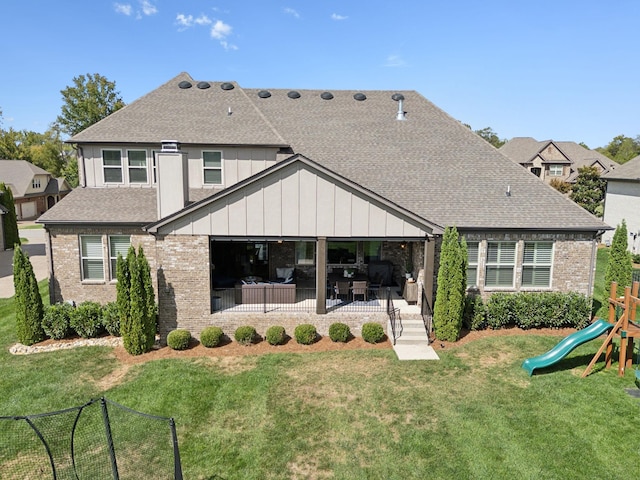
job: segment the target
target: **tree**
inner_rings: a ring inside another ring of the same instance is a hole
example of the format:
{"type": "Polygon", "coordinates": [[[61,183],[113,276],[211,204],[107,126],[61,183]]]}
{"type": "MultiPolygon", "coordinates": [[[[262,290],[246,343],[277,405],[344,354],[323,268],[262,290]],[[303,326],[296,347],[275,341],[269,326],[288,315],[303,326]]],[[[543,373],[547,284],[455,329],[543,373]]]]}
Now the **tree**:
{"type": "Polygon", "coordinates": [[[634,139],[623,135],[618,135],[605,147],[596,148],[597,151],[618,163],[622,164],[635,157],[640,155],[640,135],[634,139]]]}
{"type": "Polygon", "coordinates": [[[53,126],[44,133],[39,133],[25,130],[21,131],[16,131],[10,128],[8,131],[0,130],[0,158],[15,160],[26,160],[44,169],[56,177],[60,177],[65,166],[67,156],[70,154],[70,147],[65,146],[60,136],[60,131],[53,126]]]}
{"type": "Polygon", "coordinates": [[[12,248],[16,245],[21,245],[18,228],[17,219],[13,195],[11,189],[3,183],[0,183],[0,204],[4,206],[9,212],[0,216],[2,218],[3,224],[5,247],[12,248]]]}
{"type": "Polygon", "coordinates": [[[457,341],[461,329],[465,305],[467,250],[465,239],[460,240],[456,227],[447,227],[444,233],[440,257],[440,264],[438,274],[438,282],[433,316],[435,333],[438,339],[448,341],[457,341]]]}
{"type": "Polygon", "coordinates": [[[13,268],[15,295],[16,319],[16,331],[19,342],[25,345],[30,345],[42,341],[45,337],[44,331],[42,327],[43,311],[43,306],[33,268],[28,257],[19,246],[14,250],[13,263],[13,268]]]}
{"type": "Polygon", "coordinates": [[[475,133],[485,140],[496,148],[499,148],[506,143],[506,140],[499,138],[496,132],[493,131],[491,127],[486,127],[479,130],[475,130],[475,133]]]}
{"type": "Polygon", "coordinates": [[[119,256],[117,260],[117,301],[121,322],[121,333],[123,340],[123,345],[129,354],[138,355],[150,351],[155,341],[156,325],[156,316],[155,297],[151,280],[149,265],[141,246],[136,256],[135,249],[132,245],[128,252],[126,260],[119,256]]]}
{"type": "Polygon", "coordinates": [[[599,172],[596,167],[587,166],[578,168],[578,176],[570,194],[570,198],[579,205],[591,213],[601,217],[603,213],[601,207],[605,194],[606,188],[606,184],[605,180],[601,179],[599,172]]]}
{"type": "Polygon", "coordinates": [[[631,254],[628,250],[628,234],[625,219],[617,227],[614,234],[609,254],[609,260],[605,274],[605,284],[606,292],[610,291],[612,281],[617,283],[617,296],[624,296],[625,287],[631,286],[633,267],[631,254]]]}
{"type": "Polygon", "coordinates": [[[115,83],[97,73],[95,74],[80,75],[73,79],[74,86],[69,86],[61,91],[63,100],[62,113],[58,116],[56,121],[63,132],[73,136],[114,112],[125,106],[120,94],[116,89],[115,83]]]}

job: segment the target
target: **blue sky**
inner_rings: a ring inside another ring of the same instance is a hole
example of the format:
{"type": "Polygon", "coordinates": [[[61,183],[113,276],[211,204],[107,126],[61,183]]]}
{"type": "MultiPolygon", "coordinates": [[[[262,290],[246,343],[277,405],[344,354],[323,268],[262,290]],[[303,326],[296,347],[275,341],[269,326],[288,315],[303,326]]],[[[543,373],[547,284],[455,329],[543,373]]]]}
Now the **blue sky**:
{"type": "Polygon", "coordinates": [[[592,148],[605,145],[618,134],[634,137],[640,134],[640,91],[638,87],[640,2],[636,0],[541,0],[531,1],[507,0],[398,0],[392,1],[272,0],[195,1],[189,0],[56,0],[5,0],[2,7],[3,26],[0,41],[4,67],[0,80],[0,108],[3,112],[2,127],[42,131],[59,115],[62,102],[60,92],[79,74],[98,73],[115,82],[126,104],[131,102],[185,70],[196,80],[235,81],[246,88],[280,88],[416,90],[455,118],[477,129],[489,126],[502,138],[529,136],[539,139],[583,141],[592,148]]]}

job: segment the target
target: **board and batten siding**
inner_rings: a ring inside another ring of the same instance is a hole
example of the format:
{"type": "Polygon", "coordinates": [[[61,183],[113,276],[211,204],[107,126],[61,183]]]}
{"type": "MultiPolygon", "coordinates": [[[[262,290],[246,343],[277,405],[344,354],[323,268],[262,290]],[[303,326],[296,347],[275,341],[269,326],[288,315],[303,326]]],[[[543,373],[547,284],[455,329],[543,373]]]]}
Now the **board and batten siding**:
{"type": "Polygon", "coordinates": [[[259,181],[247,185],[159,228],[160,234],[260,237],[295,237],[372,238],[424,238],[428,233],[418,222],[350,187],[300,164],[292,164],[259,181]]]}

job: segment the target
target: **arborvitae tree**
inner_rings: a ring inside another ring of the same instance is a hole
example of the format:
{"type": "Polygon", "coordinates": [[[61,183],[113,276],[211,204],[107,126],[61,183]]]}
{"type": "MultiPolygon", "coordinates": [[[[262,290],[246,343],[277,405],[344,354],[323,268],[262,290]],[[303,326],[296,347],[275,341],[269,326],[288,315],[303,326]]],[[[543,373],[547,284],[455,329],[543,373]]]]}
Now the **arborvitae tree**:
{"type": "Polygon", "coordinates": [[[4,206],[9,212],[0,216],[3,222],[5,243],[5,248],[12,248],[16,245],[21,245],[18,230],[17,219],[15,209],[14,198],[11,189],[3,183],[0,183],[0,204],[4,206]]]}
{"type": "Polygon", "coordinates": [[[617,226],[613,238],[609,255],[609,260],[605,274],[605,284],[606,292],[610,292],[611,282],[617,282],[617,295],[620,296],[624,295],[625,287],[631,286],[632,280],[633,267],[631,255],[628,249],[628,234],[625,219],[621,224],[617,226]]]}
{"type": "Polygon", "coordinates": [[[145,351],[151,350],[155,341],[156,327],[156,313],[155,294],[153,288],[149,264],[144,254],[142,246],[138,248],[138,261],[140,273],[140,277],[142,284],[142,290],[144,293],[145,313],[143,327],[145,335],[145,351]]]}
{"type": "Polygon", "coordinates": [[[438,339],[448,341],[457,341],[461,329],[464,310],[464,301],[466,286],[466,267],[467,261],[466,242],[459,240],[457,229],[453,227],[447,227],[444,233],[440,257],[440,265],[438,273],[438,283],[434,311],[434,324],[435,334],[438,339]]]}
{"type": "Polygon", "coordinates": [[[117,297],[118,307],[121,312],[121,333],[125,349],[132,355],[138,355],[150,351],[155,341],[156,325],[156,316],[155,297],[151,280],[150,268],[141,246],[136,256],[134,247],[130,246],[126,259],[118,258],[118,274],[117,297]]]}
{"type": "Polygon", "coordinates": [[[34,272],[30,261],[27,255],[23,252],[19,246],[16,246],[13,258],[13,268],[15,295],[16,319],[16,331],[19,342],[25,345],[31,345],[41,341],[46,337],[42,326],[43,310],[43,306],[34,272]]]}

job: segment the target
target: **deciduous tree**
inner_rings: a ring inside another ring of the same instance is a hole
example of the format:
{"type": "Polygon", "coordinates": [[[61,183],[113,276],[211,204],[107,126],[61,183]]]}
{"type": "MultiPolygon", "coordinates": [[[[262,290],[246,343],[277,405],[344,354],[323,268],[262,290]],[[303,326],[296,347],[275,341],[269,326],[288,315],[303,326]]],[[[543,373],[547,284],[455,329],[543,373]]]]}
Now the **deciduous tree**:
{"type": "Polygon", "coordinates": [[[56,120],[63,132],[73,136],[114,112],[125,106],[125,104],[116,88],[115,83],[97,73],[77,76],[73,78],[73,86],[69,86],[61,91],[63,102],[62,111],[56,120]]]}
{"type": "Polygon", "coordinates": [[[601,217],[603,213],[601,207],[605,195],[606,183],[600,176],[599,172],[596,167],[587,166],[578,168],[578,176],[570,194],[570,198],[579,205],[591,213],[601,217]]]}

